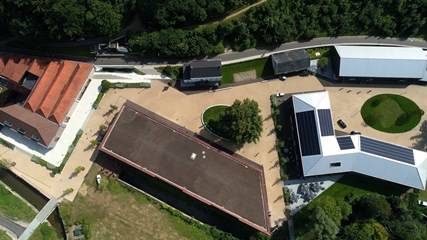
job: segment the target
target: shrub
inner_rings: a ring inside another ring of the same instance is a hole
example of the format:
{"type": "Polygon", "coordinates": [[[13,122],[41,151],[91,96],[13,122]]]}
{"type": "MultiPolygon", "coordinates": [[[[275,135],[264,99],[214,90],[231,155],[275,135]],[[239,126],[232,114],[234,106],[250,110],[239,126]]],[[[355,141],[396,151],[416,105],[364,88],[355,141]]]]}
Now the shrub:
{"type": "Polygon", "coordinates": [[[318,60],[317,64],[317,68],[318,67],[321,69],[325,69],[327,67],[328,63],[328,58],[324,57],[322,57],[318,60]]]}
{"type": "Polygon", "coordinates": [[[371,107],[376,107],[380,104],[380,100],[379,99],[375,99],[371,102],[370,106],[371,104],[371,107]]]}
{"type": "Polygon", "coordinates": [[[102,93],[106,93],[113,85],[112,83],[106,80],[102,80],[101,85],[101,91],[102,93]]]}
{"type": "Polygon", "coordinates": [[[396,119],[395,123],[396,124],[394,125],[401,126],[407,123],[408,122],[408,118],[406,113],[403,113],[396,119]]]}
{"type": "Polygon", "coordinates": [[[0,144],[8,148],[13,150],[15,148],[15,144],[14,146],[12,143],[10,143],[7,141],[1,138],[0,139],[0,144]]]}

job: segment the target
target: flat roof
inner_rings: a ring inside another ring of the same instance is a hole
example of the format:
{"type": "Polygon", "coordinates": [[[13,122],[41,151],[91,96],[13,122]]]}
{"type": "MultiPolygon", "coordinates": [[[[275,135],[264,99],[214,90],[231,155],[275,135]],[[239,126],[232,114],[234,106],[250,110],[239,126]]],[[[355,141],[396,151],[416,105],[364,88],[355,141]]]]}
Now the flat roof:
{"type": "Polygon", "coordinates": [[[372,59],[386,59],[417,60],[427,60],[426,54],[424,53],[422,48],[410,47],[393,47],[385,46],[381,47],[375,46],[335,46],[335,48],[341,58],[349,58],[372,59]]]}
{"type": "Polygon", "coordinates": [[[115,120],[108,130],[100,146],[100,150],[128,164],[181,190],[187,194],[207,204],[215,207],[235,217],[244,223],[256,229],[269,234],[270,228],[264,174],[262,166],[241,157],[229,155],[198,139],[195,134],[131,102],[127,101],[123,106],[115,120]]]}

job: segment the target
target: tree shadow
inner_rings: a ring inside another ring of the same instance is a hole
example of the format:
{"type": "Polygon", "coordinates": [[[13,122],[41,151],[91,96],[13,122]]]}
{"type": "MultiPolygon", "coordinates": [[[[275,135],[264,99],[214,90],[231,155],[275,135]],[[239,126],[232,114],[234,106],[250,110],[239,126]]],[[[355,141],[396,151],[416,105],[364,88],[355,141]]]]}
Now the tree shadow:
{"type": "Polygon", "coordinates": [[[416,135],[411,137],[410,139],[414,141],[416,141],[412,144],[412,148],[422,151],[426,151],[427,149],[427,120],[425,120],[421,125],[419,131],[420,132],[416,135]]]}

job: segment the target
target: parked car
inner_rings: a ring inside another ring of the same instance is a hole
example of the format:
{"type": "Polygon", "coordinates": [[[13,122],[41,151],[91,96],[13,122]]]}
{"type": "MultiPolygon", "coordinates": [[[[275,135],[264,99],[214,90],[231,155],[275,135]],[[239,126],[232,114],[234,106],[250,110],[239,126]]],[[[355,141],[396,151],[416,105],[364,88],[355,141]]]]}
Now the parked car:
{"type": "Polygon", "coordinates": [[[340,118],[337,122],[338,125],[343,129],[345,129],[347,126],[343,120],[341,119],[340,118]]]}
{"type": "Polygon", "coordinates": [[[427,202],[426,201],[418,200],[418,204],[422,206],[427,206],[427,202]]]}
{"type": "Polygon", "coordinates": [[[286,80],[288,78],[286,76],[282,75],[278,78],[281,80],[286,80]]]}
{"type": "Polygon", "coordinates": [[[285,95],[282,91],[281,93],[277,93],[276,96],[277,97],[283,97],[285,95]]]}
{"type": "Polygon", "coordinates": [[[357,131],[351,131],[350,134],[353,135],[361,135],[361,132],[357,131]]]}

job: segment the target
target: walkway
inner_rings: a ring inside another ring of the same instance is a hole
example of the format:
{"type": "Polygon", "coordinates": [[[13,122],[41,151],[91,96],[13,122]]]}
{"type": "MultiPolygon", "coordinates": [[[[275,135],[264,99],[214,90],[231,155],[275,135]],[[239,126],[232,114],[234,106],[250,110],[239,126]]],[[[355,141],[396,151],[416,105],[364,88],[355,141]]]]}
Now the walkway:
{"type": "Polygon", "coordinates": [[[49,201],[37,215],[30,224],[21,235],[17,235],[19,236],[18,240],[27,240],[34,232],[41,223],[44,222],[55,209],[57,207],[58,203],[57,199],[53,198],[52,197],[49,201]]]}
{"type": "Polygon", "coordinates": [[[20,236],[24,231],[25,229],[26,228],[16,223],[1,215],[0,216],[0,228],[1,230],[1,226],[2,227],[6,229],[11,232],[13,232],[16,236],[20,236]]]}
{"type": "MultiPolygon", "coordinates": [[[[306,41],[297,41],[285,43],[279,45],[265,46],[250,49],[240,52],[229,52],[212,57],[212,59],[218,59],[222,60],[223,64],[227,64],[236,62],[240,62],[258,58],[265,57],[277,52],[286,51],[297,49],[329,46],[336,45],[382,45],[405,46],[427,48],[427,41],[422,39],[410,38],[406,39],[394,38],[387,38],[368,36],[342,36],[338,37],[329,37],[317,38],[306,41]]],[[[186,59],[180,58],[165,58],[161,59],[157,58],[150,59],[148,58],[127,57],[123,58],[113,58],[109,59],[103,58],[99,58],[93,62],[97,65],[135,65],[150,64],[154,65],[181,64],[190,60],[190,58],[186,59]]]]}

